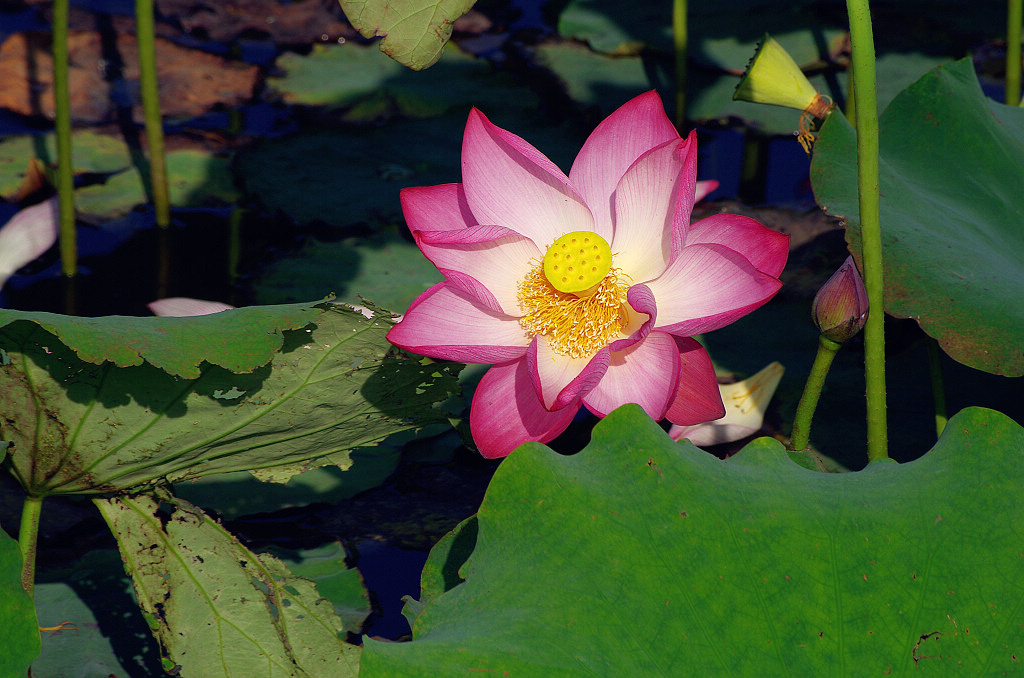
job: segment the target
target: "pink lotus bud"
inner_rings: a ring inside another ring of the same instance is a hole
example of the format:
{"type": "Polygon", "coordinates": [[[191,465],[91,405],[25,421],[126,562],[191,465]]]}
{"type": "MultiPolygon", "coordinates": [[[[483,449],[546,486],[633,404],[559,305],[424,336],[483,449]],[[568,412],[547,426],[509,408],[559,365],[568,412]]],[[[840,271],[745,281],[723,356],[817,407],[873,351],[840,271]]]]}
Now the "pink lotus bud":
{"type": "Polygon", "coordinates": [[[857,334],[864,327],[869,311],[867,294],[861,277],[851,255],[840,267],[818,292],[812,304],[812,318],[819,331],[827,338],[838,343],[844,343],[857,334]]]}

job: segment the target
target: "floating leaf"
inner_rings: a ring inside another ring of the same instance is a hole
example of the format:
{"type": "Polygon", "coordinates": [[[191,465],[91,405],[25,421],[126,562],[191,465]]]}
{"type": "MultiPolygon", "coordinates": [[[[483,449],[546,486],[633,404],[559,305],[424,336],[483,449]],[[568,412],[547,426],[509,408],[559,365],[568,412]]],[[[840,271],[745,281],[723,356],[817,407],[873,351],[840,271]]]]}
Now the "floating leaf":
{"type": "MultiPolygon", "coordinates": [[[[93,220],[108,220],[123,216],[136,206],[148,201],[139,170],[133,164],[131,152],[122,139],[80,130],[72,135],[73,167],[76,173],[111,174],[105,181],[76,189],[76,207],[82,215],[93,220]]],[[[239,194],[233,183],[230,168],[230,157],[194,149],[182,149],[167,153],[166,159],[171,202],[176,207],[195,207],[228,204],[237,201],[239,194]]],[[[55,142],[52,134],[33,136],[16,136],[0,141],[0,197],[17,193],[30,168],[30,159],[38,157],[48,166],[56,164],[55,142]]]]}
{"type": "MultiPolygon", "coordinates": [[[[567,43],[539,45],[537,49],[537,60],[557,75],[564,82],[570,98],[586,107],[594,107],[607,115],[625,100],[644,90],[658,89],[666,101],[671,101],[672,75],[671,58],[646,53],[642,56],[611,56],[594,52],[578,45],[567,43]]],[[[740,76],[722,71],[695,67],[690,73],[688,91],[688,118],[692,120],[717,120],[728,117],[734,117],[754,123],[761,132],[786,135],[796,132],[799,119],[799,112],[776,107],[753,104],[745,101],[733,101],[733,95],[740,76]]],[[[877,64],[880,84],[879,101],[885,103],[923,72],[944,62],[945,58],[911,54],[894,53],[879,56],[877,64]]],[[[841,73],[831,81],[820,73],[808,78],[818,90],[839,99],[846,88],[846,73],[841,73]]],[[[731,68],[742,70],[753,53],[755,43],[737,48],[731,59],[731,68]]]]}
{"type": "MultiPolygon", "coordinates": [[[[720,68],[742,68],[753,53],[756,43],[766,31],[776,37],[799,64],[821,63],[829,50],[835,49],[835,39],[849,30],[845,11],[831,11],[816,0],[736,0],[726,3],[715,0],[688,0],[688,54],[691,60],[703,65],[712,64],[720,68]]],[[[894,50],[920,52],[923,46],[930,52],[952,58],[961,56],[967,48],[990,36],[993,26],[1004,20],[997,3],[964,3],[960,0],[903,0],[897,3],[886,3],[875,10],[876,44],[882,54],[894,50]]],[[[645,48],[671,53],[673,48],[671,3],[625,3],[618,0],[567,0],[554,5],[558,8],[557,25],[559,35],[587,42],[596,51],[615,54],[638,53],[645,48]]]]}
{"type": "Polygon", "coordinates": [[[290,550],[275,550],[274,555],[281,559],[294,575],[313,581],[318,592],[333,603],[335,612],[342,620],[346,631],[358,633],[371,611],[370,600],[361,575],[358,569],[348,567],[346,561],[348,556],[343,545],[338,542],[332,542],[314,549],[290,550]]]}
{"type": "Polygon", "coordinates": [[[380,50],[402,64],[416,70],[427,68],[437,62],[445,45],[451,35],[454,21],[467,12],[476,0],[389,0],[382,2],[375,0],[340,0],[341,7],[354,27],[366,38],[381,37],[380,50]]]}
{"type": "MultiPolygon", "coordinates": [[[[350,467],[350,450],[375,444],[393,433],[448,420],[438,406],[458,389],[456,375],[460,366],[422,361],[395,352],[384,337],[392,323],[333,305],[303,329],[284,332],[283,344],[268,363],[244,375],[204,363],[191,379],[165,373],[148,363],[126,368],[84,362],[54,336],[32,322],[20,321],[0,330],[0,344],[11,361],[0,368],[0,399],[4,404],[4,417],[0,422],[0,438],[14,442],[13,471],[27,490],[37,495],[120,491],[163,478],[173,482],[219,473],[248,470],[261,479],[284,482],[297,473],[328,464],[350,467]]],[[[237,333],[208,333],[204,341],[215,346],[235,342],[239,351],[244,338],[268,331],[256,323],[239,326],[237,333]]],[[[239,311],[228,311],[221,314],[183,319],[132,319],[137,321],[199,323],[239,311]]],[[[204,342],[197,340],[189,349],[202,362],[204,342]]],[[[99,344],[105,325],[99,324],[90,340],[99,344]]]]}
{"type": "Polygon", "coordinates": [[[73,622],[72,626],[44,633],[42,639],[42,653],[32,665],[33,675],[60,678],[93,678],[112,675],[136,678],[155,678],[166,675],[160,668],[159,649],[150,632],[135,600],[130,577],[126,576],[120,555],[116,549],[94,548],[71,566],[57,570],[48,570],[37,577],[34,597],[40,624],[53,628],[64,622],[73,622]]]}
{"type": "Polygon", "coordinates": [[[41,640],[32,598],[26,592],[21,582],[22,556],[18,543],[0,529],[0,629],[4,629],[0,636],[0,676],[26,676],[28,668],[39,654],[41,640]]]}
{"type": "MultiPolygon", "coordinates": [[[[41,158],[46,166],[56,166],[56,142],[53,134],[43,135],[25,135],[0,138],[0,196],[8,196],[17,192],[29,170],[29,162],[34,158],[41,158]]],[[[131,166],[131,158],[128,147],[122,140],[88,131],[79,131],[72,134],[72,149],[73,167],[76,172],[105,174],[118,172],[131,166]]]]}
{"type": "Polygon", "coordinates": [[[283,344],[283,331],[301,328],[323,314],[324,309],[314,304],[292,304],[283,306],[254,306],[208,316],[180,318],[165,318],[114,316],[92,318],[0,309],[0,346],[9,350],[7,333],[15,332],[24,340],[33,330],[24,326],[29,322],[54,335],[83,361],[99,364],[108,361],[119,367],[136,366],[146,362],[174,376],[192,379],[198,377],[203,363],[220,366],[232,372],[247,373],[267,363],[283,344]],[[22,326],[4,331],[3,327],[19,321],[22,326]]]}
{"type": "MultiPolygon", "coordinates": [[[[233,203],[240,196],[233,184],[229,157],[217,156],[205,151],[185,149],[171,152],[166,155],[168,184],[172,206],[178,208],[216,206],[233,203]]],[[[108,220],[123,217],[136,206],[148,202],[141,175],[133,168],[114,175],[105,182],[76,190],[76,207],[84,215],[94,219],[108,220]]]]}
{"type": "MultiPolygon", "coordinates": [[[[247,194],[256,195],[268,210],[283,212],[299,223],[321,221],[334,226],[348,226],[362,222],[376,225],[382,222],[400,223],[401,213],[399,195],[401,188],[461,181],[460,155],[463,133],[469,108],[467,104],[463,110],[428,119],[394,121],[382,127],[370,129],[310,129],[301,133],[266,141],[239,153],[236,166],[247,194]]],[[[544,125],[536,120],[536,114],[519,119],[517,108],[496,105],[483,111],[495,124],[513,127],[517,133],[527,137],[554,162],[567,171],[585,136],[577,129],[544,125]]]]}
{"type": "Polygon", "coordinates": [[[941,440],[925,457],[911,463],[878,462],[860,473],[830,474],[809,471],[790,461],[781,443],[763,437],[724,462],[686,443],[675,443],[636,406],[627,404],[596,425],[590,445],[576,456],[562,456],[539,444],[526,444],[501,463],[477,516],[479,530],[474,551],[454,579],[417,615],[411,644],[364,641],[362,677],[457,676],[474,672],[516,675],[801,675],[858,674],[999,675],[1016,673],[1024,653],[1024,577],[1022,573],[1020,492],[1024,479],[1024,429],[996,411],[969,408],[951,419],[941,440]]]}
{"type": "Polygon", "coordinates": [[[340,678],[358,675],[359,649],[344,642],[345,628],[329,600],[320,595],[311,581],[294,576],[281,561],[267,554],[257,555],[240,544],[237,539],[196,508],[183,503],[166,511],[157,500],[144,496],[94,500],[118,541],[127,568],[133,579],[139,603],[166,653],[165,666],[179,668],[182,675],[225,676],[309,677],[340,678]]]}
{"type": "Polygon", "coordinates": [[[282,54],[276,64],[286,75],[268,79],[268,85],[291,103],[346,109],[343,115],[344,120],[369,122],[396,115],[420,118],[442,114],[455,108],[466,109],[474,105],[482,109],[504,107],[528,110],[538,105],[537,97],[528,89],[515,83],[508,74],[496,71],[486,60],[473,58],[453,46],[446,49],[440,61],[426,73],[413,73],[371,48],[353,42],[340,45],[315,45],[308,56],[291,53],[282,54]]]}
{"type": "Polygon", "coordinates": [[[391,238],[376,236],[364,239],[350,238],[342,241],[325,243],[312,238],[298,253],[268,265],[253,278],[252,287],[255,298],[264,303],[280,303],[309,297],[310,290],[330,290],[345,302],[358,302],[361,295],[380,306],[402,314],[417,296],[444,277],[413,243],[400,238],[396,234],[391,238]]]}
{"type": "Polygon", "coordinates": [[[317,220],[333,225],[347,226],[374,218],[397,219],[400,214],[399,191],[403,187],[459,181],[459,152],[465,117],[453,115],[438,119],[394,123],[380,129],[351,131],[318,130],[267,141],[239,155],[238,167],[246,192],[258,196],[267,209],[282,211],[299,223],[317,220]],[[289,182],[281,182],[282,175],[289,177],[289,182]]]}
{"type": "Polygon", "coordinates": [[[382,444],[369,448],[355,450],[350,453],[351,465],[343,471],[335,465],[316,468],[297,474],[284,483],[266,483],[256,479],[251,473],[242,471],[206,476],[175,485],[175,494],[205,509],[214,509],[222,518],[229,519],[248,514],[273,512],[283,508],[308,505],[319,502],[333,503],[350,498],[363,491],[382,485],[397,467],[401,457],[401,450],[391,445],[382,444]]]}
{"type": "MultiPolygon", "coordinates": [[[[880,202],[886,311],[896,316],[913,318],[956,360],[974,368],[1007,376],[1024,376],[1024,306],[1009,301],[1019,298],[1024,281],[1024,197],[1024,109],[1002,105],[983,96],[969,58],[929,72],[892,101],[880,118],[880,202]]],[[[855,134],[843,117],[835,114],[825,123],[815,145],[811,176],[817,200],[828,213],[845,218],[849,247],[860,264],[860,228],[857,192],[855,134]]]]}

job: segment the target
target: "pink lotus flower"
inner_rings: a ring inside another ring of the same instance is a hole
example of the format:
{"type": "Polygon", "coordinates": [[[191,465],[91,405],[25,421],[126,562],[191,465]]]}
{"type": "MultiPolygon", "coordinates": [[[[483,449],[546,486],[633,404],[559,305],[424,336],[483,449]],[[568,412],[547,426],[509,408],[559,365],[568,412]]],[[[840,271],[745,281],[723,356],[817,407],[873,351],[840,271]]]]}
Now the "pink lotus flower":
{"type": "Polygon", "coordinates": [[[475,108],[469,115],[462,148],[463,183],[404,189],[401,194],[404,215],[419,247],[446,278],[420,295],[387,337],[396,346],[434,358],[494,365],[480,381],[471,406],[470,427],[482,456],[503,457],[525,441],[549,442],[566,428],[582,404],[599,417],[626,403],[637,403],[652,417],[683,425],[704,423],[725,413],[709,356],[691,336],[721,328],[766,303],[782,286],[778,279],[788,255],[788,238],[747,217],[722,214],[689,224],[696,191],[696,133],[683,140],[668,120],[658,95],[651,91],[628,102],[600,124],[586,142],[567,176],[526,141],[492,124],[475,108]]]}

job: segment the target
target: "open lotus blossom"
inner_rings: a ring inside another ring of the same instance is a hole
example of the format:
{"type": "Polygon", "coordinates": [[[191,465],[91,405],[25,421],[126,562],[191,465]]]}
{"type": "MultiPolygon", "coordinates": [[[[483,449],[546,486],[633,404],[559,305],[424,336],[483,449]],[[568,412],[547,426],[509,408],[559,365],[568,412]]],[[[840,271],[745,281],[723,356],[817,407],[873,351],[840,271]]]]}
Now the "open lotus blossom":
{"type": "Polygon", "coordinates": [[[404,189],[400,195],[404,214],[418,246],[446,278],[419,296],[387,337],[395,345],[429,357],[494,365],[482,378],[471,405],[470,427],[482,456],[501,458],[526,441],[549,442],[566,428],[582,405],[599,417],[628,402],[640,405],[651,417],[682,425],[699,424],[725,415],[710,357],[691,336],[723,327],[764,304],[777,292],[788,252],[788,238],[747,217],[722,214],[689,224],[696,191],[696,134],[683,140],[669,121],[657,93],[649,92],[629,101],[600,124],[584,145],[567,176],[528,142],[494,125],[476,108],[469,113],[462,149],[463,183],[404,189]]]}

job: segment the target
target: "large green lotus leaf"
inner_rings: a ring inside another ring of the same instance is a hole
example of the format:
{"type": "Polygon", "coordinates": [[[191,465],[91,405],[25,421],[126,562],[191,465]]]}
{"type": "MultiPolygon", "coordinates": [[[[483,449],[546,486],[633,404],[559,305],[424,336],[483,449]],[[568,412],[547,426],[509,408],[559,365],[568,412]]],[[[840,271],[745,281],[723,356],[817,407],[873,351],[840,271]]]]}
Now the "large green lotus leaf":
{"type": "Polygon", "coordinates": [[[18,542],[0,528],[0,630],[0,676],[25,676],[28,668],[39,654],[41,640],[32,598],[26,592],[21,582],[22,556],[18,542]]]}
{"type": "MultiPolygon", "coordinates": [[[[892,101],[880,118],[880,202],[886,311],[897,316],[914,318],[956,360],[971,367],[1006,376],[1024,376],[1024,305],[1016,302],[1024,288],[1024,151],[1024,109],[1002,105],[983,97],[970,60],[963,60],[928,73],[892,101]]],[[[825,123],[815,146],[811,177],[817,201],[828,213],[841,217],[847,222],[847,240],[854,255],[861,262],[859,211],[857,197],[855,134],[844,118],[835,114],[825,123]]]]}
{"type": "Polygon", "coordinates": [[[591,443],[576,456],[562,456],[539,444],[526,444],[501,463],[479,510],[477,544],[446,592],[432,599],[416,619],[412,643],[364,642],[363,677],[462,676],[472,672],[532,676],[687,676],[1011,675],[1018,672],[1024,653],[1024,567],[1024,521],[1020,509],[1024,472],[1024,429],[998,412],[972,407],[951,419],[941,439],[925,457],[910,463],[879,462],[858,473],[829,474],[810,471],[791,462],[780,442],[763,437],[724,462],[687,443],[676,443],[635,404],[616,409],[595,427],[591,443]]]}
{"type": "MultiPolygon", "coordinates": [[[[0,195],[6,196],[16,192],[25,177],[30,159],[38,156],[47,166],[56,164],[56,143],[54,134],[42,135],[23,135],[0,138],[0,195]]],[[[76,172],[105,174],[118,172],[131,166],[131,156],[127,146],[121,139],[84,130],[72,134],[72,154],[73,168],[76,172]]]]}
{"type": "MultiPolygon", "coordinates": [[[[325,307],[314,304],[246,307],[209,315],[179,318],[113,316],[94,318],[0,309],[0,348],[7,348],[9,324],[21,321],[22,325],[33,323],[42,330],[54,335],[82,361],[98,364],[108,361],[119,367],[135,366],[147,363],[174,376],[189,379],[197,378],[204,363],[219,366],[233,372],[247,373],[266,364],[283,345],[285,331],[302,328],[322,315],[325,307]]],[[[28,328],[22,327],[19,336],[24,336],[28,328]]]]}
{"type": "Polygon", "coordinates": [[[42,652],[32,665],[33,675],[51,678],[94,678],[111,675],[135,678],[153,678],[166,675],[161,669],[159,649],[150,632],[135,600],[130,579],[125,573],[121,558],[117,549],[92,549],[70,567],[47,571],[37,577],[34,598],[40,624],[56,630],[44,632],[42,639],[42,652]],[[57,629],[62,622],[72,623],[57,629]]]}
{"type": "Polygon", "coordinates": [[[430,552],[422,571],[419,600],[415,599],[410,596],[403,597],[404,605],[402,612],[411,628],[415,628],[416,619],[421,611],[437,597],[465,581],[459,570],[474,550],[478,531],[477,517],[475,515],[465,520],[440,539],[430,552]]]}
{"type": "Polygon", "coordinates": [[[444,277],[414,244],[394,235],[390,237],[354,238],[327,243],[312,239],[297,253],[269,265],[256,275],[251,283],[254,295],[261,303],[280,303],[309,297],[309,290],[331,290],[344,301],[358,304],[361,296],[369,299],[379,306],[402,314],[416,297],[444,277]]]}
{"type": "MultiPolygon", "coordinates": [[[[175,207],[195,207],[216,206],[233,203],[239,199],[239,193],[233,184],[230,168],[230,158],[192,149],[185,149],[169,152],[166,158],[170,204],[175,207]]],[[[137,169],[132,168],[112,176],[104,183],[87,186],[76,191],[76,208],[87,218],[109,220],[123,217],[139,204],[145,203],[147,199],[141,175],[137,169]]]]}
{"type": "Polygon", "coordinates": [[[451,36],[454,21],[467,12],[476,0],[340,0],[341,7],[352,25],[366,38],[381,36],[380,50],[400,63],[415,70],[427,68],[437,62],[445,45],[451,36]]]}
{"type": "Polygon", "coordinates": [[[140,606],[165,653],[164,667],[183,675],[208,676],[326,677],[341,678],[358,675],[359,649],[344,642],[347,629],[329,600],[320,595],[312,581],[293,575],[281,561],[267,554],[256,555],[200,510],[183,503],[166,508],[158,500],[143,496],[94,500],[117,539],[126,568],[133,580],[140,606]]]}
{"type": "Polygon", "coordinates": [[[370,122],[398,114],[415,118],[436,116],[455,108],[467,108],[474,105],[482,109],[505,107],[528,110],[538,105],[537,97],[528,89],[514,83],[507,74],[496,72],[486,60],[474,58],[453,47],[448,48],[437,65],[423,73],[414,73],[369,47],[350,42],[342,45],[317,44],[308,56],[291,53],[283,54],[275,64],[286,74],[268,79],[268,85],[290,103],[346,109],[343,115],[344,120],[370,122]]]}
{"type": "MultiPolygon", "coordinates": [[[[384,337],[392,323],[380,317],[369,319],[347,307],[331,306],[305,328],[285,332],[281,349],[264,365],[244,375],[205,363],[193,379],[168,374],[148,364],[125,368],[84,362],[54,336],[31,322],[19,321],[0,332],[0,341],[9,361],[0,368],[1,438],[13,441],[12,468],[24,488],[37,495],[120,491],[162,479],[175,482],[212,474],[248,470],[261,479],[283,482],[299,472],[330,464],[349,469],[351,450],[375,444],[390,435],[448,419],[438,406],[457,390],[457,365],[424,362],[394,351],[384,337]]],[[[259,324],[238,329],[243,335],[260,333],[259,324]]]]}

